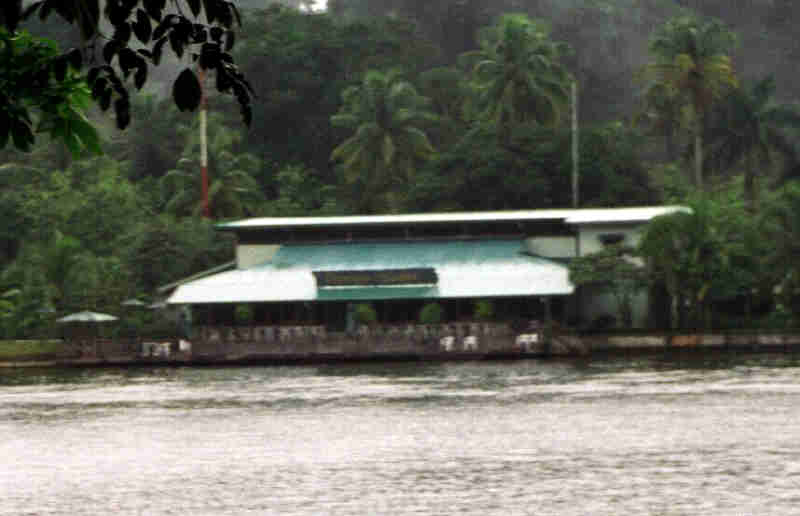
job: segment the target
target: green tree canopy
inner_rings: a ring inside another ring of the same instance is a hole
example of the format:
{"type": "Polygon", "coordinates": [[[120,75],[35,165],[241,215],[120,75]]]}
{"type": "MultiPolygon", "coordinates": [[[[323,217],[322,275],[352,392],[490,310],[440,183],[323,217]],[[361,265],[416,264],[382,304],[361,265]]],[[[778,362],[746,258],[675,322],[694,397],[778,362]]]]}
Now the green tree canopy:
{"type": "MultiPolygon", "coordinates": [[[[209,210],[212,218],[234,218],[254,215],[262,210],[263,197],[258,184],[252,175],[257,172],[260,163],[256,157],[248,153],[235,154],[225,150],[217,154],[215,161],[216,165],[210,175],[209,192],[209,210]]],[[[168,212],[178,215],[199,215],[203,208],[198,172],[199,166],[196,160],[185,157],[179,160],[176,168],[167,172],[160,180],[167,202],[165,207],[168,212]]]]}
{"type": "Polygon", "coordinates": [[[703,189],[703,137],[707,115],[716,101],[738,83],[730,59],[730,54],[736,42],[736,36],[719,20],[706,21],[689,15],[671,19],[656,31],[650,42],[649,48],[651,60],[644,71],[649,83],[645,97],[662,116],[674,116],[673,112],[659,107],[656,102],[677,102],[686,108],[683,118],[692,129],[694,140],[694,180],[697,187],[703,189]]]}
{"type": "MultiPolygon", "coordinates": [[[[0,69],[0,148],[5,147],[10,133],[16,148],[27,150],[33,142],[35,132],[45,132],[64,141],[74,151],[84,149],[97,150],[97,134],[81,115],[82,102],[76,96],[88,87],[92,96],[104,111],[113,105],[118,128],[125,128],[130,120],[130,96],[126,82],[130,77],[136,89],[141,89],[147,80],[150,67],[159,65],[165,45],[180,58],[186,53],[199,68],[213,72],[217,91],[233,94],[239,102],[243,119],[248,124],[251,117],[251,88],[229,54],[236,38],[232,29],[239,19],[239,13],[233,2],[226,0],[174,0],[168,10],[166,0],[106,1],[102,11],[100,0],[37,0],[23,9],[23,0],[6,0],[0,7],[0,50],[4,55],[0,69]],[[34,14],[45,20],[52,13],[80,29],[84,46],[60,53],[49,42],[17,31],[20,23],[34,14]],[[107,22],[114,29],[110,38],[101,33],[101,24],[107,22]]],[[[201,86],[196,73],[187,66],[173,84],[173,99],[180,110],[192,110],[200,106],[201,86]]]]}
{"type": "Polygon", "coordinates": [[[714,120],[711,135],[712,158],[722,166],[732,167],[739,163],[743,163],[745,192],[750,203],[751,210],[755,208],[757,190],[756,183],[757,175],[765,175],[770,171],[766,167],[772,164],[777,154],[784,159],[784,169],[788,170],[797,165],[798,155],[795,143],[787,130],[800,128],[800,108],[795,105],[779,104],[774,100],[775,84],[773,77],[766,77],[751,84],[738,88],[730,93],[720,107],[718,117],[714,120]]]}
{"type": "Polygon", "coordinates": [[[731,190],[716,198],[700,197],[690,200],[691,212],[680,212],[653,219],[646,228],[639,246],[639,253],[646,261],[649,277],[655,284],[664,286],[671,299],[673,323],[681,327],[708,328],[711,324],[712,309],[715,304],[721,306],[735,299],[740,306],[750,305],[754,295],[760,292],[768,295],[774,283],[766,261],[772,252],[760,219],[748,215],[739,191],[731,190]]]}
{"type": "Polygon", "coordinates": [[[501,17],[496,24],[483,31],[480,40],[480,50],[466,53],[461,58],[463,63],[470,67],[479,101],[480,118],[498,127],[500,135],[509,136],[511,128],[522,123],[531,123],[544,126],[555,126],[569,102],[569,84],[573,80],[559,61],[568,48],[550,39],[548,30],[542,21],[531,21],[526,15],[510,14],[501,17]]]}
{"type": "Polygon", "coordinates": [[[800,182],[793,180],[787,183],[776,195],[774,201],[763,207],[766,221],[763,234],[771,240],[773,249],[767,256],[767,263],[769,270],[773,272],[776,286],[774,290],[777,299],[779,311],[788,313],[792,323],[796,324],[800,323],[800,268],[797,257],[800,252],[800,182]]]}
{"type": "Polygon", "coordinates": [[[37,39],[26,33],[13,33],[0,26],[0,88],[0,149],[4,148],[10,140],[17,149],[29,152],[35,140],[35,132],[48,133],[52,138],[62,140],[76,156],[84,151],[100,152],[99,136],[84,114],[90,99],[90,93],[83,78],[78,74],[80,54],[70,54],[67,59],[60,55],[55,44],[50,41],[37,39]]]}
{"type": "MultiPolygon", "coordinates": [[[[481,125],[469,131],[450,148],[443,151],[428,165],[421,169],[411,194],[410,210],[489,210],[542,208],[553,206],[567,206],[571,202],[570,177],[572,165],[570,158],[572,132],[564,128],[540,128],[525,126],[513,132],[507,145],[500,143],[496,128],[481,125]]],[[[619,123],[603,125],[580,130],[580,151],[584,162],[592,164],[581,171],[582,204],[586,206],[602,206],[641,205],[657,202],[657,192],[651,187],[647,170],[638,153],[644,139],[636,130],[619,123]]]]}
{"type": "Polygon", "coordinates": [[[120,239],[120,253],[128,267],[133,271],[134,284],[143,292],[154,292],[157,287],[232,260],[234,256],[232,235],[220,234],[214,231],[213,222],[204,218],[190,218],[178,219],[168,214],[160,214],[147,221],[134,224],[120,239]]]}
{"type": "Polygon", "coordinates": [[[330,119],[334,126],[346,129],[352,134],[332,151],[331,160],[340,161],[346,182],[357,187],[359,192],[357,203],[361,211],[396,211],[401,204],[391,191],[389,185],[408,185],[414,177],[417,165],[427,160],[435,153],[424,127],[438,119],[429,107],[430,100],[419,95],[413,85],[404,79],[398,70],[385,72],[374,70],[366,73],[361,84],[346,89],[343,94],[343,105],[339,112],[330,119]]]}
{"type": "Polygon", "coordinates": [[[592,286],[604,292],[609,292],[616,303],[620,321],[624,327],[630,327],[633,322],[633,298],[645,285],[645,269],[634,258],[635,249],[631,247],[617,244],[608,246],[601,250],[572,260],[569,265],[569,281],[578,286],[592,286]]]}

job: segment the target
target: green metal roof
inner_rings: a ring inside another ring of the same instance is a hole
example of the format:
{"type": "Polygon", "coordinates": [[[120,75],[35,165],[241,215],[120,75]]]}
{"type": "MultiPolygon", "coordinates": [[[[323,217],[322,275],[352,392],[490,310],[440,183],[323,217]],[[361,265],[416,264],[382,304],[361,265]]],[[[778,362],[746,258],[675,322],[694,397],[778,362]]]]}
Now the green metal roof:
{"type": "Polygon", "coordinates": [[[252,268],[229,271],[180,285],[169,299],[170,303],[206,303],[295,301],[488,297],[572,294],[573,286],[569,283],[566,265],[525,254],[522,240],[485,239],[479,240],[283,245],[271,259],[252,268]],[[360,286],[318,287],[313,273],[327,271],[376,271],[434,268],[437,285],[360,286]]]}
{"type": "Polygon", "coordinates": [[[281,269],[300,267],[323,271],[418,268],[459,264],[480,265],[500,262],[509,263],[528,263],[547,260],[526,255],[520,240],[478,240],[368,243],[352,243],[308,245],[283,245],[271,260],[255,268],[272,268],[281,269]]]}

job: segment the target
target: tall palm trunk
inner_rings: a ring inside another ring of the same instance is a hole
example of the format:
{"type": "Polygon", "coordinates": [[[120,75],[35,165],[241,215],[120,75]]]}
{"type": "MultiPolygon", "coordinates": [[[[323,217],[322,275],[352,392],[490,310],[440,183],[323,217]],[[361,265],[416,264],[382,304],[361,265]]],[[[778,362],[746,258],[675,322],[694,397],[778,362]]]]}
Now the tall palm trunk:
{"type": "Polygon", "coordinates": [[[667,160],[668,162],[673,163],[678,159],[678,151],[675,139],[675,129],[671,122],[665,130],[665,149],[667,160]]]}
{"type": "Polygon", "coordinates": [[[696,188],[700,191],[704,191],[703,170],[703,133],[702,135],[703,127],[702,118],[698,115],[695,129],[694,142],[694,176],[696,188]]]}
{"type": "Polygon", "coordinates": [[[756,209],[757,199],[754,157],[754,151],[750,151],[746,156],[744,185],[746,200],[747,198],[747,206],[751,213],[754,213],[756,209]]]}

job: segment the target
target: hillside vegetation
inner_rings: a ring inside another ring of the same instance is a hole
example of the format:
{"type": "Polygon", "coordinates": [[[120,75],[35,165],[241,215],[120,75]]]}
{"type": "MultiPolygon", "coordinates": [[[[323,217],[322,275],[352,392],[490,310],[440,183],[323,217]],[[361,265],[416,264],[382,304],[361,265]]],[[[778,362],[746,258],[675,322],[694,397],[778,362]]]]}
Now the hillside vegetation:
{"type": "MultiPolygon", "coordinates": [[[[93,108],[90,119],[100,129],[102,154],[79,155],[41,136],[30,152],[0,149],[0,297],[0,338],[30,337],[48,328],[51,306],[57,314],[90,307],[118,314],[122,299],[153,297],[156,287],[233,259],[232,239],[213,231],[213,222],[240,217],[521,209],[571,206],[571,88],[577,84],[580,127],[580,207],[676,203],[693,205],[696,214],[687,220],[658,221],[641,253],[650,258],[652,284],[669,298],[676,316],[662,324],[724,327],[793,325],[800,312],[800,272],[794,258],[800,230],[799,139],[800,41],[794,36],[800,5],[789,0],[469,0],[329,0],[328,12],[308,12],[306,1],[255,9],[259,2],[239,2],[246,12],[233,51],[238,66],[253,86],[252,125],[245,128],[235,101],[209,93],[210,220],[201,216],[198,121],[195,113],[179,112],[167,93],[175,70],[188,66],[188,57],[167,59],[131,101],[131,124],[120,132],[112,116],[93,108]]],[[[34,22],[27,29],[69,47],[79,38],[53,21],[34,22]]]]}

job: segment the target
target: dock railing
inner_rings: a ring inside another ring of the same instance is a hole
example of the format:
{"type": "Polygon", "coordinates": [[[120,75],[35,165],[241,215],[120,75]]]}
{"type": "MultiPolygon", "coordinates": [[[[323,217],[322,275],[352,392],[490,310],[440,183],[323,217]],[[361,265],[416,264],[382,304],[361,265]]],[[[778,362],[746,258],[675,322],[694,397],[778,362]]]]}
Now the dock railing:
{"type": "Polygon", "coordinates": [[[213,356],[230,355],[337,353],[357,354],[382,353],[438,353],[442,352],[479,353],[512,351],[533,352],[540,351],[544,340],[538,331],[530,331],[528,340],[522,343],[516,338],[518,334],[507,323],[472,322],[468,321],[437,324],[386,324],[362,325],[351,333],[330,331],[322,325],[208,326],[197,326],[191,337],[193,354],[213,356]]]}

